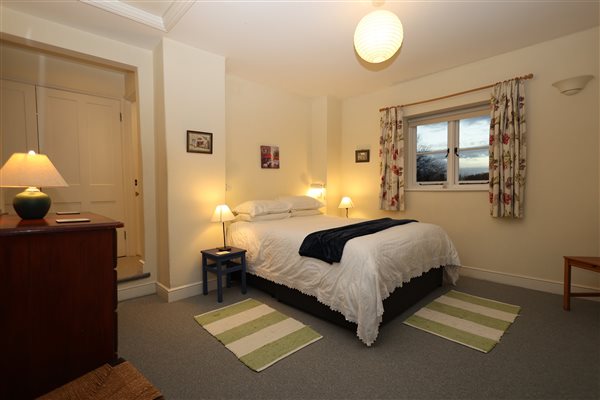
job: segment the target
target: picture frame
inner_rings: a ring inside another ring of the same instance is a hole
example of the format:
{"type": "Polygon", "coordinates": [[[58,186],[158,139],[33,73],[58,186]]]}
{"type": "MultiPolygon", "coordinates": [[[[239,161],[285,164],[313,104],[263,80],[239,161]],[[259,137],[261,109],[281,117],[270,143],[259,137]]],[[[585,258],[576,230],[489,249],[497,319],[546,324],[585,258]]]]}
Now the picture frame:
{"type": "Polygon", "coordinates": [[[262,169],[280,169],[280,159],[279,146],[275,146],[261,145],[260,148],[260,163],[262,169]]]}
{"type": "Polygon", "coordinates": [[[208,132],[195,131],[187,130],[187,152],[196,153],[213,154],[213,134],[208,132]]]}
{"type": "Polygon", "coordinates": [[[362,150],[356,150],[355,153],[355,163],[366,163],[370,162],[370,150],[366,149],[362,150]]]}

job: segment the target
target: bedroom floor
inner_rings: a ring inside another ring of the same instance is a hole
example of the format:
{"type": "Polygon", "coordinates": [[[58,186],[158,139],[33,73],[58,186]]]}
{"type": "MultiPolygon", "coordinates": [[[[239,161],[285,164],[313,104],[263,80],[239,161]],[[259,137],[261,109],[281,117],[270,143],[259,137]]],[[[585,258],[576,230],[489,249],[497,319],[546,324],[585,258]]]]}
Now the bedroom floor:
{"type": "Polygon", "coordinates": [[[224,290],[224,302],[218,305],[215,292],[170,303],[163,302],[155,295],[119,302],[119,355],[132,363],[169,399],[484,399],[599,399],[600,392],[600,302],[572,298],[571,312],[562,311],[562,296],[462,277],[454,290],[522,306],[521,314],[493,350],[485,354],[402,324],[403,320],[419,308],[448,290],[447,286],[440,288],[409,310],[381,328],[377,341],[370,349],[360,342],[354,333],[280,303],[257,289],[249,288],[247,295],[242,295],[237,285],[224,290]],[[192,316],[248,298],[255,298],[312,327],[323,335],[322,339],[259,373],[253,372],[195,322],[192,316]]]}

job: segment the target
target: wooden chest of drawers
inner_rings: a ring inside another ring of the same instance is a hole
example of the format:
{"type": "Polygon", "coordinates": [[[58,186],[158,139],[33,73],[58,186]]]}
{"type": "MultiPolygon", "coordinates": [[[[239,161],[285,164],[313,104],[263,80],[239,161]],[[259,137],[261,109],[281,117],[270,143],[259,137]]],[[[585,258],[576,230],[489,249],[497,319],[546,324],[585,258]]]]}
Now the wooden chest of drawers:
{"type": "Polygon", "coordinates": [[[72,217],[89,218],[89,222],[57,224],[56,219],[66,217],[48,214],[45,219],[23,220],[16,216],[0,216],[0,333],[3,350],[0,359],[0,379],[4,382],[0,387],[0,399],[34,398],[117,358],[116,229],[124,224],[95,214],[85,213],[72,217]]]}

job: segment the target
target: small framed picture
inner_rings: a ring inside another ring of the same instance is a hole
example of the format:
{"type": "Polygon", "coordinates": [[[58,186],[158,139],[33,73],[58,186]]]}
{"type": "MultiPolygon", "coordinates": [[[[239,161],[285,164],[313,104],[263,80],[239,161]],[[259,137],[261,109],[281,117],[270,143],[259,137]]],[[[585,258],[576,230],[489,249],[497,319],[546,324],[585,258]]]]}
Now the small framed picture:
{"type": "Polygon", "coordinates": [[[260,152],[261,168],[266,169],[280,169],[280,161],[279,146],[272,146],[260,145],[260,152]]]}
{"type": "Polygon", "coordinates": [[[207,132],[193,131],[187,130],[187,152],[199,153],[212,154],[213,150],[213,134],[207,132]]]}
{"type": "Polygon", "coordinates": [[[355,162],[357,163],[366,162],[370,162],[370,150],[356,150],[355,153],[355,162]]]}

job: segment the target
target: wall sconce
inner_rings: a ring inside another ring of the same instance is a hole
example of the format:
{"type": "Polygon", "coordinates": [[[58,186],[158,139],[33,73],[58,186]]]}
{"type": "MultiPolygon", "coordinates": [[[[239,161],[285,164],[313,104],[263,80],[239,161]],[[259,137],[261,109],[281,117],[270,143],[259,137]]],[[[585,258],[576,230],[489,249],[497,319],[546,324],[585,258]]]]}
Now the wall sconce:
{"type": "Polygon", "coordinates": [[[584,75],[557,81],[551,85],[555,87],[559,90],[561,94],[568,95],[573,95],[579,93],[586,85],[590,80],[594,78],[592,75],[584,75]]]}
{"type": "Polygon", "coordinates": [[[346,218],[348,218],[348,209],[354,207],[354,205],[350,197],[346,196],[342,198],[338,208],[345,208],[346,210],[346,218]]]}
{"type": "Polygon", "coordinates": [[[325,187],[323,183],[312,183],[310,186],[308,193],[309,196],[312,197],[319,199],[324,199],[325,187]]]}

